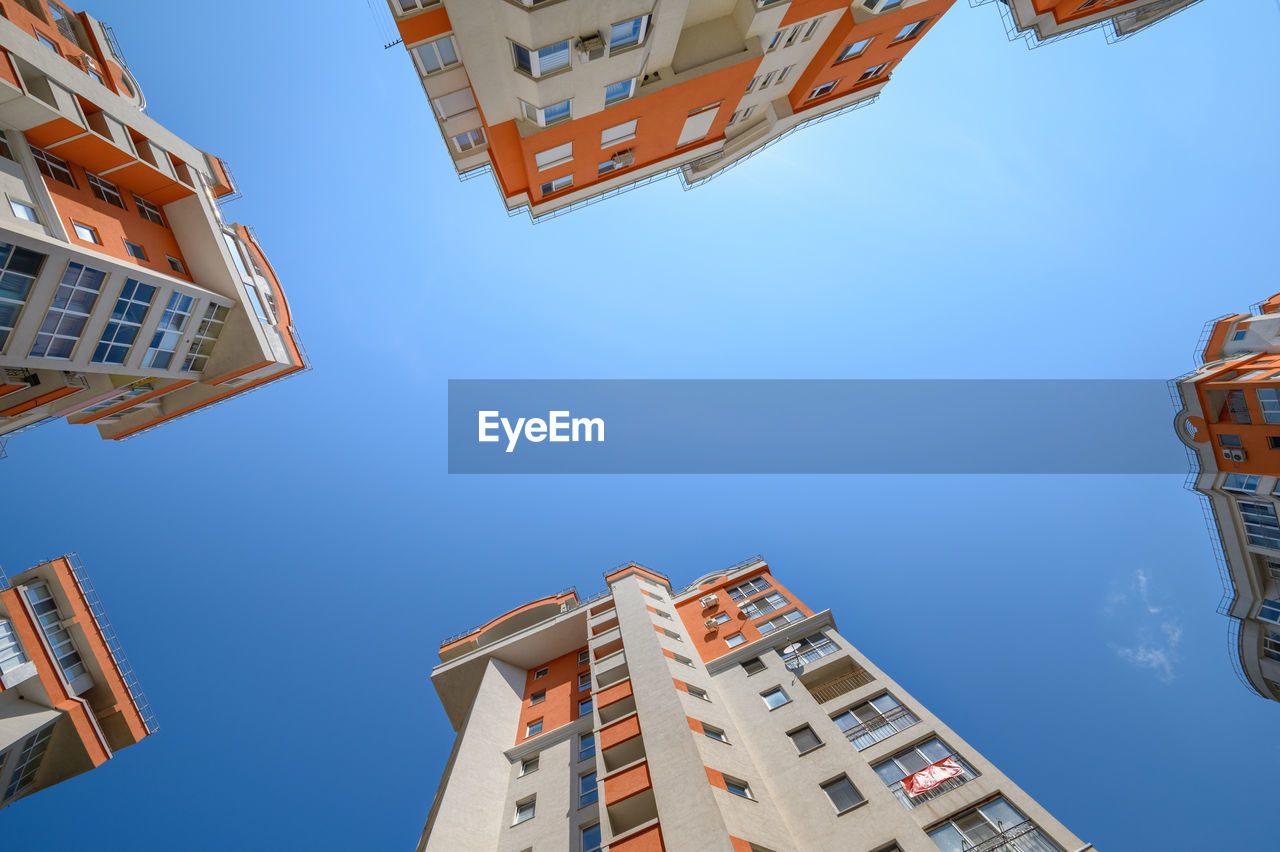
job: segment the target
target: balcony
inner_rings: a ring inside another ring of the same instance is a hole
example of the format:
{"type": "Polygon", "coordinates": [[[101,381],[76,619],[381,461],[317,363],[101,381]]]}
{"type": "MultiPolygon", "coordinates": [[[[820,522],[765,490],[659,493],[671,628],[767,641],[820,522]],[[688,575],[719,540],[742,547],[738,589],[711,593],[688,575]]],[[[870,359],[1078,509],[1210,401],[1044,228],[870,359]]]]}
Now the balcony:
{"type": "Polygon", "coordinates": [[[1001,832],[997,835],[967,848],[967,852],[1051,852],[1058,848],[1054,842],[1040,831],[1034,823],[1027,820],[1001,832]]]}
{"type": "MultiPolygon", "coordinates": [[[[946,779],[937,785],[914,796],[910,795],[904,787],[906,778],[890,786],[889,789],[906,810],[911,810],[946,793],[958,788],[978,777],[978,773],[971,769],[955,752],[931,765],[935,766],[945,760],[954,760],[963,770],[962,774],[946,779]]],[[[1013,849],[1018,847],[1009,847],[1013,849]]]]}
{"type": "Polygon", "coordinates": [[[820,703],[827,702],[872,682],[873,678],[871,674],[850,659],[846,658],[812,673],[807,673],[800,678],[815,700],[820,703]]]}
{"type": "Polygon", "coordinates": [[[603,799],[613,835],[621,834],[657,818],[656,804],[647,763],[644,759],[615,771],[603,777],[603,799]]]}
{"type": "Polygon", "coordinates": [[[856,749],[862,750],[917,723],[919,718],[903,707],[898,708],[882,715],[881,719],[869,721],[845,731],[846,736],[856,749]]]}

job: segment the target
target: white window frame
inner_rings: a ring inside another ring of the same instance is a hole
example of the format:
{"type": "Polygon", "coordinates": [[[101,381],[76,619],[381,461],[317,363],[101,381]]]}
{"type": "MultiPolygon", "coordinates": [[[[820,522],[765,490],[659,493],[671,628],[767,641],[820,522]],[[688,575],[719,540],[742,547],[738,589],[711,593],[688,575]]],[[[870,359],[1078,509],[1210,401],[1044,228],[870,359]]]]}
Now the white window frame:
{"type": "Polygon", "coordinates": [[[549,126],[572,119],[572,97],[549,105],[545,107],[537,107],[520,98],[523,117],[543,127],[549,126]],[[569,105],[564,115],[547,118],[547,112],[566,104],[569,105]]]}
{"type": "Polygon", "coordinates": [[[853,43],[844,47],[836,59],[836,63],[846,61],[863,55],[875,37],[872,36],[853,43]]]}
{"type": "Polygon", "coordinates": [[[573,149],[573,142],[569,141],[535,153],[535,166],[539,172],[544,171],[572,162],[574,158],[573,149]]]}
{"type": "Polygon", "coordinates": [[[566,39],[537,48],[530,48],[509,38],[513,65],[513,69],[536,79],[569,69],[573,66],[571,40],[566,39]],[[528,58],[529,68],[521,67],[520,51],[524,51],[528,58]],[[563,55],[563,64],[555,61],[563,55]],[[544,68],[549,63],[552,67],[544,68]]]}
{"type": "Polygon", "coordinates": [[[98,245],[102,245],[97,229],[75,220],[71,220],[76,236],[83,241],[92,243],[98,245]]]}
{"type": "Polygon", "coordinates": [[[413,46],[410,51],[421,75],[428,76],[440,73],[461,64],[461,60],[456,41],[452,34],[447,34],[413,46]],[[452,61],[446,63],[443,55],[438,45],[447,42],[454,58],[452,61]],[[428,55],[432,56],[439,67],[429,70],[421,52],[419,51],[429,51],[428,55]]]}
{"type": "Polygon", "coordinates": [[[540,189],[541,195],[545,197],[565,191],[572,188],[574,181],[573,174],[563,175],[541,184],[540,189]]]}
{"type": "Polygon", "coordinates": [[[814,100],[823,97],[831,92],[838,84],[840,80],[834,80],[820,85],[811,91],[806,100],[814,100]]]}
{"type": "Polygon", "coordinates": [[[460,153],[465,153],[487,144],[487,138],[483,127],[469,130],[452,138],[452,142],[455,149],[460,153]]]}
{"type": "Polygon", "coordinates": [[[536,793],[535,795],[517,802],[512,825],[518,825],[534,818],[536,814],[536,793]]]}
{"type": "Polygon", "coordinates": [[[926,26],[932,21],[932,16],[909,24],[901,28],[890,43],[895,44],[917,38],[926,26]]]}
{"type": "Polygon", "coordinates": [[[33,223],[33,224],[42,225],[38,212],[34,206],[25,202],[14,199],[10,197],[9,202],[13,213],[16,218],[33,223]]]}
{"type": "Polygon", "coordinates": [[[605,86],[605,107],[618,103],[620,103],[633,97],[638,83],[638,77],[632,77],[605,86]],[[629,84],[627,93],[623,96],[610,98],[609,93],[609,89],[624,83],[629,84]]]}
{"type": "Polygon", "coordinates": [[[610,25],[608,36],[608,46],[610,55],[635,47],[643,45],[647,36],[651,15],[646,14],[615,22],[610,25]],[[614,29],[621,25],[633,23],[638,20],[640,21],[639,33],[634,40],[618,43],[614,42],[614,29]]]}

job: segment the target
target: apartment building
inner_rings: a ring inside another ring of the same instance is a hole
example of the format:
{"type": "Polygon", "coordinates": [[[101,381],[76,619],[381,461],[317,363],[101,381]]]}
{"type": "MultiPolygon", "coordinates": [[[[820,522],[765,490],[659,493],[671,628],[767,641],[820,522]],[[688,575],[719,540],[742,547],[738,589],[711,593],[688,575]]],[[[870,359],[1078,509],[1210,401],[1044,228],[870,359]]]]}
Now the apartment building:
{"type": "Polygon", "coordinates": [[[419,76],[458,174],[467,177],[491,171],[509,212],[526,208],[534,220],[669,174],[679,173],[686,186],[696,185],[801,125],[873,101],[906,55],[953,5],[954,0],[549,0],[388,0],[404,45],[419,76]]]}
{"type": "Polygon", "coordinates": [[[219,203],[239,196],[227,166],[156,123],[109,27],[54,0],[0,0],[0,287],[0,439],[54,418],[96,426],[102,438],[123,439],[306,368],[285,295],[251,228],[224,220],[219,203]]]}
{"type": "Polygon", "coordinates": [[[655,850],[722,852],[1080,852],[1092,850],[841,635],[829,610],[813,611],[782,585],[758,557],[675,590],[664,575],[633,563],[607,573],[607,591],[581,601],[572,589],[527,604],[442,643],[433,682],[457,735],[417,849],[427,852],[480,849],[502,852],[651,852],[655,850]]]}
{"type": "Polygon", "coordinates": [[[1197,348],[1200,366],[1176,382],[1181,409],[1176,418],[1176,432],[1188,448],[1195,467],[1194,487],[1205,499],[1206,514],[1226,592],[1218,610],[1229,617],[1229,645],[1232,663],[1248,688],[1269,699],[1280,701],[1280,522],[1276,513],[1280,505],[1280,296],[1276,295],[1254,307],[1254,313],[1229,315],[1209,322],[1197,348]]]}
{"type": "Polygon", "coordinates": [[[135,744],[156,730],[154,718],[78,556],[66,555],[21,572],[10,583],[0,571],[0,810],[35,792],[102,765],[121,749],[135,744]]]}
{"type": "Polygon", "coordinates": [[[1201,0],[970,0],[973,6],[995,4],[1001,13],[1010,39],[1022,38],[1032,47],[1092,29],[1105,29],[1109,41],[1116,41],[1130,36],[1195,4],[1201,0]]]}

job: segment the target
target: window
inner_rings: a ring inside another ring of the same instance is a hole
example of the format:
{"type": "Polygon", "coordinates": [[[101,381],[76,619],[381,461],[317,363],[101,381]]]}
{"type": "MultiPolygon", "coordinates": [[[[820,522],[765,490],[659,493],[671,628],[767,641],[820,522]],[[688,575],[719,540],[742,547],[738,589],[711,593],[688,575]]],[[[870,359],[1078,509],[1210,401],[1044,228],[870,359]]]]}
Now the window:
{"type": "Polygon", "coordinates": [[[891,43],[895,43],[914,38],[925,28],[932,19],[930,18],[915,22],[903,27],[896,35],[891,43]]]}
{"type": "Polygon", "coordinates": [[[1267,563],[1270,576],[1273,581],[1280,582],[1280,562],[1273,560],[1268,560],[1267,563]]]}
{"type": "Polygon", "coordinates": [[[771,71],[764,75],[760,82],[759,88],[763,89],[769,86],[777,72],[775,71],[771,71]]]}
{"type": "Polygon", "coordinates": [[[476,128],[453,137],[453,143],[456,150],[460,152],[466,152],[482,145],[487,144],[487,140],[483,128],[476,128]]]}
{"type": "Polygon", "coordinates": [[[892,696],[886,694],[833,716],[833,719],[856,749],[861,750],[915,724],[920,720],[901,706],[892,696]]]}
{"type": "Polygon", "coordinates": [[[0,242],[0,347],[4,346],[17,321],[32,286],[40,272],[46,256],[23,248],[0,242]]]}
{"type": "Polygon", "coordinates": [[[202,372],[206,366],[230,310],[228,307],[209,303],[183,363],[182,370],[189,372],[202,372]]]}
{"type": "Polygon", "coordinates": [[[798,657],[803,662],[807,664],[839,650],[838,646],[831,640],[820,632],[799,640],[795,644],[798,648],[789,655],[784,655],[781,649],[778,653],[786,660],[798,657]]]}
{"type": "Polygon", "coordinates": [[[705,701],[710,702],[709,696],[707,692],[699,687],[689,684],[685,684],[688,694],[698,699],[705,701]]]}
{"type": "Polygon", "coordinates": [[[731,793],[737,796],[748,799],[753,799],[749,785],[744,781],[726,776],[722,775],[726,790],[731,793]]]}
{"type": "Polygon", "coordinates": [[[1261,477],[1257,475],[1248,475],[1237,473],[1228,473],[1221,487],[1225,490],[1247,493],[1255,493],[1261,477]]]}
{"type": "Polygon", "coordinates": [[[589,664],[589,650],[583,650],[578,653],[578,658],[577,662],[579,667],[584,666],[589,664]]]}
{"type": "Polygon", "coordinates": [[[837,813],[842,814],[865,802],[863,798],[846,774],[821,785],[822,790],[826,793],[837,813]]]}
{"type": "Polygon", "coordinates": [[[1263,388],[1255,391],[1258,402],[1263,414],[1263,423],[1280,423],[1280,390],[1272,388],[1263,388]]]}
{"type": "Polygon", "coordinates": [[[760,79],[758,75],[750,79],[747,88],[746,86],[745,94],[751,93],[755,88],[760,79]]]}
{"type": "Polygon", "coordinates": [[[83,241],[101,245],[101,241],[96,230],[92,227],[72,220],[72,223],[75,234],[83,241]]]}
{"type": "Polygon", "coordinates": [[[27,587],[25,591],[26,596],[67,682],[70,683],[87,674],[87,670],[77,650],[70,634],[62,625],[63,618],[46,583],[41,581],[27,587]]]}
{"type": "Polygon", "coordinates": [[[1260,607],[1258,619],[1273,623],[1280,624],[1280,601],[1265,599],[1263,603],[1260,607]]]}
{"type": "Polygon", "coordinates": [[[632,120],[606,129],[601,132],[601,147],[604,148],[636,137],[637,120],[632,120]]]}
{"type": "Polygon", "coordinates": [[[141,198],[135,194],[132,197],[138,212],[141,217],[155,224],[164,226],[165,222],[160,210],[157,206],[146,200],[141,198]]]}
{"type": "Polygon", "coordinates": [[[127,253],[132,257],[136,259],[146,261],[148,257],[144,247],[138,244],[125,239],[123,240],[127,253]]]}
{"type": "Polygon", "coordinates": [[[593,771],[588,773],[581,775],[579,779],[579,800],[578,807],[581,808],[597,801],[597,779],[596,772],[593,771]]]}
{"type": "Polygon", "coordinates": [[[472,90],[469,86],[431,98],[432,105],[439,119],[445,121],[461,116],[476,109],[476,101],[472,90]]]}
{"type": "Polygon", "coordinates": [[[189,319],[194,302],[194,298],[175,291],[170,297],[143,361],[142,367],[158,369],[167,369],[189,319]]]}
{"type": "Polygon", "coordinates": [[[534,736],[541,733],[543,729],[543,719],[538,719],[527,723],[525,738],[534,736]]]}
{"type": "Polygon", "coordinates": [[[91,173],[86,172],[87,181],[94,196],[100,200],[108,203],[121,209],[125,209],[125,205],[117,187],[113,184],[91,173]]]}
{"type": "Polygon", "coordinates": [[[1226,448],[1242,448],[1242,443],[1239,435],[1220,434],[1218,437],[1220,446],[1226,448]]]}
{"type": "Polygon", "coordinates": [[[700,723],[704,734],[710,738],[727,744],[728,742],[725,732],[721,729],[708,725],[705,723],[700,723]]]}
{"type": "Polygon", "coordinates": [[[803,619],[803,614],[797,610],[793,610],[775,617],[756,626],[761,634],[766,634],[789,623],[803,619]]]}
{"type": "Polygon", "coordinates": [[[37,30],[35,34],[40,43],[56,54],[62,56],[61,51],[57,44],[51,39],[37,30]]]}
{"type": "Polygon", "coordinates": [[[766,669],[766,665],[758,658],[753,658],[740,663],[748,676],[758,673],[766,669]]]}
{"type": "Polygon", "coordinates": [[[573,175],[566,175],[542,184],[540,188],[541,195],[546,196],[557,193],[569,188],[573,185],[573,175]]]}
{"type": "Polygon", "coordinates": [[[579,674],[578,679],[578,691],[591,690],[591,676],[589,672],[584,672],[579,674]]]}
{"type": "Polygon", "coordinates": [[[12,771],[11,779],[0,801],[9,801],[34,781],[52,734],[55,723],[48,725],[28,737],[24,743],[18,760],[12,771]]]}
{"type": "Polygon", "coordinates": [[[717,625],[726,623],[731,620],[729,615],[726,613],[720,613],[715,616],[710,620],[714,621],[717,625]]]}
{"type": "Polygon", "coordinates": [[[742,644],[745,642],[745,638],[742,633],[739,632],[726,637],[725,642],[728,647],[732,648],[742,644]]]}
{"type": "Polygon", "coordinates": [[[803,28],[803,25],[795,25],[790,31],[782,47],[785,48],[792,46],[796,41],[800,34],[803,28]]]}
{"type": "Polygon", "coordinates": [[[727,590],[731,600],[737,602],[742,601],[772,587],[769,582],[765,577],[759,576],[731,588],[727,590]]]}
{"type": "Polygon", "coordinates": [[[1239,341],[1244,339],[1247,335],[1247,329],[1240,329],[1233,334],[1232,341],[1239,341]]]}
{"type": "Polygon", "coordinates": [[[532,694],[530,698],[530,706],[532,706],[541,703],[545,700],[546,696],[545,689],[532,694]]]}
{"type": "Polygon", "coordinates": [[[761,696],[769,709],[771,710],[789,703],[790,699],[781,687],[776,687],[768,691],[764,692],[761,696]]]}
{"type": "Polygon", "coordinates": [[[75,182],[67,162],[38,148],[32,147],[31,151],[41,174],[73,187],[77,186],[75,182]]]}
{"type": "Polygon", "coordinates": [[[581,832],[581,848],[582,852],[600,852],[602,846],[601,825],[597,823],[590,826],[584,827],[581,832]]]}
{"type": "Polygon", "coordinates": [[[644,39],[647,29],[649,18],[648,14],[633,19],[613,24],[610,30],[609,43],[610,53],[641,43],[644,39]]]}
{"type": "Polygon", "coordinates": [[[535,671],[533,675],[534,680],[540,679],[544,677],[548,674],[549,670],[546,666],[535,671]]]}
{"type": "Polygon", "coordinates": [[[7,139],[2,131],[0,131],[0,156],[11,160],[15,159],[7,139]]]}
{"type": "Polygon", "coordinates": [[[542,126],[547,126],[571,117],[571,100],[565,100],[543,108],[535,107],[527,102],[521,101],[524,117],[542,126]]]}
{"type": "Polygon", "coordinates": [[[1060,848],[1039,830],[1037,826],[1014,808],[1001,796],[992,801],[956,816],[929,832],[929,837],[941,852],[959,852],[971,849],[1025,849],[1034,852],[1056,852],[1060,848]]]}
{"type": "Polygon", "coordinates": [[[904,807],[909,810],[966,783],[978,776],[939,739],[934,738],[902,751],[872,768],[904,807]]]}
{"type": "MultiPolygon", "coordinates": [[[[10,621],[0,616],[0,673],[6,673],[27,662],[28,658],[24,652],[10,621]]],[[[0,771],[4,763],[0,760],[0,771]]]]}
{"type": "Polygon", "coordinates": [[[511,43],[516,68],[534,77],[539,77],[569,67],[570,63],[569,41],[565,40],[542,48],[532,50],[516,42],[511,43]]]}
{"type": "Polygon", "coordinates": [[[629,98],[633,96],[638,78],[633,77],[629,79],[617,82],[606,86],[605,93],[605,105],[608,106],[629,98]]]}
{"type": "Polygon", "coordinates": [[[864,52],[872,40],[871,38],[866,38],[844,47],[838,56],[835,62],[839,62],[859,56],[864,52]]]}
{"type": "Polygon", "coordinates": [[[1252,420],[1243,389],[1232,389],[1227,392],[1225,401],[1228,414],[1227,422],[1238,424],[1251,424],[1252,420]]]}
{"type": "Polygon", "coordinates": [[[34,207],[26,203],[10,199],[10,204],[12,211],[16,217],[36,224],[40,224],[40,220],[34,207]]]}
{"type": "Polygon", "coordinates": [[[693,663],[690,658],[677,654],[676,654],[671,658],[676,662],[689,667],[693,667],[693,663]]]}
{"type": "Polygon", "coordinates": [[[578,708],[578,718],[585,717],[591,715],[593,708],[593,699],[589,697],[579,701],[578,708]]]}
{"type": "Polygon", "coordinates": [[[539,755],[535,754],[530,757],[523,759],[520,766],[519,775],[522,777],[536,771],[539,767],[539,755]]]}
{"type": "Polygon", "coordinates": [[[572,142],[567,142],[549,149],[535,153],[535,162],[537,169],[541,171],[571,162],[573,158],[573,147],[572,142]]]}
{"type": "Polygon", "coordinates": [[[578,760],[581,761],[595,756],[595,739],[593,733],[588,732],[580,735],[579,740],[579,747],[578,760]]]}
{"type": "Polygon", "coordinates": [[[823,743],[810,726],[806,725],[800,728],[790,732],[787,735],[792,741],[799,754],[803,755],[821,746],[823,743]]]}
{"type": "Polygon", "coordinates": [[[813,37],[824,19],[822,16],[813,20],[805,31],[802,41],[808,41],[813,37]]]}
{"type": "Polygon", "coordinates": [[[868,69],[859,77],[858,82],[861,82],[878,77],[887,69],[889,63],[883,63],[868,69]]]}
{"type": "Polygon", "coordinates": [[[777,592],[773,592],[763,597],[750,601],[742,606],[742,612],[750,619],[756,619],[764,615],[787,606],[789,602],[783,595],[777,592]]]}
{"type": "Polygon", "coordinates": [[[533,818],[535,814],[536,804],[536,796],[517,803],[513,825],[517,825],[533,818]]]}
{"type": "Polygon", "coordinates": [[[783,83],[796,66],[793,64],[785,67],[780,71],[774,83],[776,85],[783,83]]]}
{"type": "Polygon", "coordinates": [[[70,359],[95,304],[106,276],[104,272],[86,267],[78,263],[73,262],[68,265],[30,350],[29,357],[36,358],[70,359]]]}
{"type": "Polygon", "coordinates": [[[133,343],[140,329],[156,291],[154,287],[129,278],[125,283],[117,300],[91,359],[92,363],[124,364],[133,343]]]}
{"type": "MultiPolygon", "coordinates": [[[[1263,647],[1264,655],[1270,659],[1280,661],[1280,633],[1273,631],[1268,631],[1264,639],[1263,647]]],[[[3,670],[4,662],[3,631],[3,624],[0,624],[0,670],[3,670]]]]}
{"type": "Polygon", "coordinates": [[[458,64],[458,57],[454,40],[451,35],[414,47],[411,51],[416,58],[422,73],[429,75],[458,64]]]}
{"type": "Polygon", "coordinates": [[[781,30],[774,33],[769,45],[766,50],[766,52],[770,52],[777,48],[783,34],[781,30]]]}
{"type": "Polygon", "coordinates": [[[1280,550],[1280,523],[1278,523],[1274,506],[1268,503],[1257,503],[1239,500],[1238,504],[1248,540],[1252,545],[1280,550]]]}

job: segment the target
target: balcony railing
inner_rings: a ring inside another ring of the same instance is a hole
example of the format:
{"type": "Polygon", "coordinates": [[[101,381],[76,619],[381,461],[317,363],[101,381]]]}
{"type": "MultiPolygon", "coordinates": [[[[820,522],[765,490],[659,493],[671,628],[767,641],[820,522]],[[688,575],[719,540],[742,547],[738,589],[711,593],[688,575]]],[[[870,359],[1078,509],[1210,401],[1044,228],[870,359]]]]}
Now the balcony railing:
{"type": "Polygon", "coordinates": [[[787,600],[783,597],[781,603],[775,604],[765,599],[763,599],[756,603],[751,603],[742,608],[743,613],[747,615],[749,619],[754,620],[768,614],[782,609],[791,606],[791,602],[787,600]]]}
{"type": "Polygon", "coordinates": [[[920,719],[901,706],[882,715],[881,719],[869,721],[845,731],[846,737],[858,750],[862,750],[880,741],[917,723],[920,719]]]}
{"type": "Polygon", "coordinates": [[[1026,820],[976,845],[966,845],[962,847],[966,852],[1059,852],[1059,847],[1043,834],[1033,822],[1026,820]]]}
{"type": "Polygon", "coordinates": [[[908,795],[904,787],[904,779],[888,788],[906,809],[910,810],[961,786],[978,777],[978,773],[971,769],[954,751],[943,760],[950,758],[956,761],[964,770],[962,774],[946,780],[934,787],[915,796],[908,795]]]}
{"type": "Polygon", "coordinates": [[[823,703],[867,684],[873,680],[872,675],[862,669],[819,684],[807,687],[816,701],[823,703]]]}

